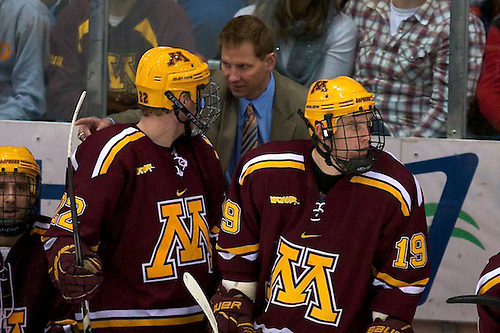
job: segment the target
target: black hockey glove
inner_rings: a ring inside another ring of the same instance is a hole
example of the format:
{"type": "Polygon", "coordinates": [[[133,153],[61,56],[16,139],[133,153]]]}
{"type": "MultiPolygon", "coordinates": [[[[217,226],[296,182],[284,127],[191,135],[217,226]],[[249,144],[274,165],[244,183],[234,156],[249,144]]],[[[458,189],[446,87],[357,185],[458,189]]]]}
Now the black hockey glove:
{"type": "Polygon", "coordinates": [[[389,332],[394,333],[414,333],[414,332],[410,324],[395,318],[390,317],[383,321],[380,319],[376,319],[372,324],[368,325],[366,332],[367,333],[389,332]]]}
{"type": "Polygon", "coordinates": [[[217,321],[218,328],[221,333],[251,333],[255,332],[253,325],[253,302],[248,297],[238,290],[232,289],[228,291],[220,284],[217,288],[216,294],[211,298],[210,302],[217,321]]]}
{"type": "Polygon", "coordinates": [[[83,267],[76,267],[76,260],[74,245],[69,245],[62,248],[54,259],[53,267],[49,272],[54,283],[60,290],[64,298],[71,303],[78,303],[95,293],[103,279],[102,272],[102,266],[100,258],[85,245],[82,242],[82,247],[83,267]]]}

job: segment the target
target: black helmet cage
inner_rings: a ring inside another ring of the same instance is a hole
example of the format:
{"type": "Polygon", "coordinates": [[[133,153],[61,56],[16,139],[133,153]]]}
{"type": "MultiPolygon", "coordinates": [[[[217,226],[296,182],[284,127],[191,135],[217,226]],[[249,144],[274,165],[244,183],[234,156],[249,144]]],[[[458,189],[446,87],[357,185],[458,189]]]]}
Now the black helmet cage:
{"type": "Polygon", "coordinates": [[[332,114],[325,114],[324,120],[320,122],[323,126],[323,141],[316,137],[317,144],[322,147],[318,151],[325,160],[327,164],[334,167],[340,172],[346,174],[359,174],[370,170],[373,164],[385,146],[385,135],[383,121],[379,112],[376,108],[367,110],[360,109],[356,112],[333,118],[332,114]],[[347,143],[348,139],[357,138],[359,141],[362,137],[358,131],[359,125],[363,125],[364,123],[368,124],[369,133],[370,137],[368,150],[364,156],[351,158],[347,158],[349,152],[355,151],[362,152],[360,149],[350,149],[347,143]],[[347,126],[344,122],[345,116],[353,116],[355,124],[349,124],[349,127],[353,125],[356,130],[354,136],[339,138],[334,137],[335,132],[342,128],[347,126]],[[366,120],[359,121],[359,115],[367,114],[366,120]],[[339,145],[338,140],[344,140],[343,148],[339,145]]]}
{"type": "Polygon", "coordinates": [[[10,237],[24,233],[31,224],[34,216],[39,213],[40,199],[41,176],[37,176],[34,185],[32,178],[28,177],[23,173],[13,172],[5,172],[5,170],[0,170],[0,177],[2,177],[2,181],[0,181],[0,236],[10,237]],[[14,191],[13,195],[16,197],[15,203],[6,206],[5,196],[11,184],[14,191]],[[4,176],[12,175],[14,180],[5,181],[4,176]],[[22,212],[22,216],[18,216],[13,212],[22,212]],[[25,200],[18,200],[22,196],[26,196],[25,200]],[[34,191],[29,190],[34,187],[34,191]]]}
{"type": "Polygon", "coordinates": [[[207,84],[201,84],[197,86],[197,94],[196,113],[193,115],[168,89],[165,93],[165,96],[174,104],[173,108],[178,121],[186,125],[186,135],[193,137],[205,133],[220,114],[220,104],[219,87],[211,78],[207,84]],[[186,121],[181,121],[179,118],[179,112],[182,112],[189,119],[186,121]],[[191,129],[190,122],[194,123],[195,127],[191,129]]]}

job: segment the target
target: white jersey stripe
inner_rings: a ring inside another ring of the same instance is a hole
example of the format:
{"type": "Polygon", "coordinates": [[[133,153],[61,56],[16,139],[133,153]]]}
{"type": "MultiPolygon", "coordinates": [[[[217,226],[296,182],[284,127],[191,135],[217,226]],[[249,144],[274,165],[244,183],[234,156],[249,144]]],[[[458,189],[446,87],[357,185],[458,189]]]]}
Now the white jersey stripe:
{"type": "MultiPolygon", "coordinates": [[[[104,310],[100,311],[90,312],[90,319],[93,320],[114,319],[121,318],[145,319],[165,317],[174,317],[202,313],[201,307],[198,304],[193,306],[176,308],[160,309],[150,309],[146,310],[142,309],[116,310],[104,310]]],[[[82,317],[81,313],[76,313],[76,319],[80,321],[82,317]]]]}
{"type": "Polygon", "coordinates": [[[246,174],[247,169],[252,165],[264,161],[291,161],[300,162],[304,163],[304,156],[299,154],[289,153],[279,153],[277,154],[266,154],[257,156],[251,159],[245,163],[243,167],[239,178],[241,181],[241,176],[246,174]]]}
{"type": "MultiPolygon", "coordinates": [[[[423,292],[425,288],[425,286],[406,286],[404,287],[397,287],[399,290],[406,294],[416,295],[419,294],[423,292]]],[[[373,283],[372,284],[376,287],[382,287],[385,289],[394,289],[394,287],[393,287],[379,279],[374,279],[373,283]]]]}
{"type": "Polygon", "coordinates": [[[378,180],[386,183],[389,184],[395,188],[398,189],[407,205],[410,212],[411,212],[411,198],[408,192],[405,188],[400,182],[393,178],[384,174],[372,171],[368,171],[368,172],[362,174],[361,176],[369,178],[378,180]]]}
{"type": "Polygon", "coordinates": [[[476,290],[475,293],[478,294],[479,290],[488,282],[492,279],[498,276],[500,276],[500,267],[497,268],[487,273],[480,278],[477,284],[476,290]]]}
{"type": "Polygon", "coordinates": [[[417,202],[418,206],[421,206],[423,202],[423,191],[415,175],[413,175],[413,176],[415,183],[417,191],[417,202]]]}
{"type": "Polygon", "coordinates": [[[106,158],[117,142],[121,141],[125,137],[138,131],[138,129],[131,127],[127,127],[121,132],[117,134],[109,140],[106,144],[102,149],[99,155],[91,176],[93,178],[100,174],[99,173],[101,169],[106,158]]]}

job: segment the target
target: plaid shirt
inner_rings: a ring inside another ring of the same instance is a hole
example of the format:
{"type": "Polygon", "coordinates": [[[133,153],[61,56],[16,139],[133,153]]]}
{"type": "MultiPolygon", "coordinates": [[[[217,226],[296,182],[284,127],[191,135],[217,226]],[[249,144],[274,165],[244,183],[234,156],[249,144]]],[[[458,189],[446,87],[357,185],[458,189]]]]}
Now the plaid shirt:
{"type": "MultiPolygon", "coordinates": [[[[346,5],[344,11],[353,18],[358,26],[360,35],[354,77],[370,91],[374,93],[378,107],[383,115],[384,121],[391,134],[398,136],[433,137],[445,137],[447,132],[446,123],[448,108],[450,13],[450,2],[442,0],[427,0],[414,15],[401,23],[395,36],[390,34],[390,0],[351,0],[346,5]]],[[[473,14],[469,14],[468,80],[468,98],[475,94],[476,87],[480,73],[485,44],[485,32],[482,22],[473,14]]]]}

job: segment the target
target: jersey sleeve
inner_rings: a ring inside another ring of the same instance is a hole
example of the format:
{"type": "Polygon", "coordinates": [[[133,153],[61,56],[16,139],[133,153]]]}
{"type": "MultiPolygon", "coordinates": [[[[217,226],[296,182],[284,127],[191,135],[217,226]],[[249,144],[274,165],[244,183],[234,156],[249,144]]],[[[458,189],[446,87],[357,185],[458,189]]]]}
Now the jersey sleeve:
{"type": "MultiPolygon", "coordinates": [[[[227,280],[247,282],[256,281],[258,278],[258,267],[259,244],[260,226],[257,205],[255,201],[255,194],[251,194],[253,193],[256,181],[248,181],[248,177],[243,178],[236,176],[231,183],[226,200],[224,202],[222,209],[222,218],[220,226],[221,230],[219,236],[216,248],[218,252],[218,262],[221,272],[222,278],[227,280]]],[[[241,160],[234,175],[245,175],[243,160],[241,160]]]]}
{"type": "MultiPolygon", "coordinates": [[[[133,127],[129,127],[115,136],[104,145],[94,141],[91,137],[79,146],[72,158],[72,163],[75,170],[73,179],[75,198],[79,223],[79,233],[82,241],[93,250],[97,250],[101,236],[101,232],[105,227],[105,222],[110,220],[112,215],[119,209],[120,196],[130,177],[131,168],[127,166],[123,151],[127,143],[140,139],[144,134],[133,127]]],[[[59,249],[66,245],[73,243],[73,229],[68,188],[62,198],[51,221],[51,226],[45,234],[46,238],[52,238],[52,242],[45,241],[46,248],[54,257],[59,249]]]]}
{"type": "Polygon", "coordinates": [[[370,299],[370,310],[381,312],[408,322],[412,321],[417,306],[429,279],[430,271],[430,259],[428,254],[427,231],[423,193],[416,178],[410,175],[411,180],[404,185],[397,181],[386,181],[392,185],[394,198],[398,199],[388,223],[382,228],[379,238],[379,243],[375,256],[372,269],[371,295],[375,295],[370,299]]]}

